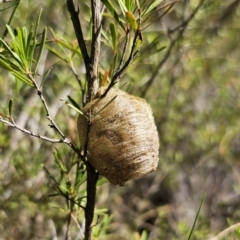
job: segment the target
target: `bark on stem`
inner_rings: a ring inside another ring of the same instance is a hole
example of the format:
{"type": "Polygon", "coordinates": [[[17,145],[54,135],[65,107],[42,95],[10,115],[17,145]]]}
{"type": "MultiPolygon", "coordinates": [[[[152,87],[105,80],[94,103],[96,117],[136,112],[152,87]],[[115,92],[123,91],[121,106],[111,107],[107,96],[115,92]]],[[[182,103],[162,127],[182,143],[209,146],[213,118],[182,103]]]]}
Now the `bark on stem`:
{"type": "MultiPolygon", "coordinates": [[[[89,73],[87,70],[88,90],[88,101],[92,100],[96,94],[98,89],[98,67],[100,50],[101,38],[101,17],[100,0],[91,0],[92,19],[93,23],[92,28],[92,36],[91,51],[90,58],[89,73]]],[[[95,169],[91,166],[89,162],[88,162],[86,167],[87,171],[87,202],[85,212],[86,225],[85,226],[85,240],[91,240],[92,231],[95,205],[96,193],[96,186],[98,178],[98,174],[95,169]]],[[[89,128],[90,130],[90,125],[89,128]]]]}
{"type": "MultiPolygon", "coordinates": [[[[68,8],[73,24],[78,41],[83,57],[85,65],[86,71],[86,76],[88,84],[88,97],[87,102],[90,102],[94,97],[97,92],[98,88],[98,67],[100,50],[101,40],[101,10],[100,8],[101,4],[101,0],[91,0],[92,24],[92,34],[91,53],[88,55],[85,43],[80,20],[78,15],[80,10],[76,11],[74,4],[72,0],[67,0],[67,4],[68,8]]],[[[85,211],[85,218],[86,222],[85,229],[85,240],[91,240],[92,230],[92,224],[94,216],[95,203],[96,193],[96,186],[98,178],[98,174],[95,169],[91,166],[89,162],[86,162],[87,180],[87,201],[85,211]]],[[[87,149],[85,152],[85,157],[87,154],[87,149]]]]}

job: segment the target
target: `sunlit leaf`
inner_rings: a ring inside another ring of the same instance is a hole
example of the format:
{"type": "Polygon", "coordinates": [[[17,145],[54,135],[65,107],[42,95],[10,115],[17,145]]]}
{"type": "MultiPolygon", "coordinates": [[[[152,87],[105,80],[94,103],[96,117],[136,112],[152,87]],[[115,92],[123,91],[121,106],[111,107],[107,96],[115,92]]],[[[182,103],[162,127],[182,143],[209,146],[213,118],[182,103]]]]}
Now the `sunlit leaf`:
{"type": "Polygon", "coordinates": [[[0,38],[0,41],[3,45],[7,51],[11,56],[13,59],[19,63],[19,65],[23,67],[23,64],[19,56],[14,52],[13,52],[6,42],[0,38]]]}
{"type": "Polygon", "coordinates": [[[110,25],[110,30],[112,41],[112,46],[114,51],[116,51],[117,41],[117,32],[114,24],[112,22],[110,25]]]}
{"type": "Polygon", "coordinates": [[[138,24],[134,15],[132,12],[128,11],[127,13],[126,11],[126,19],[128,23],[130,26],[130,28],[134,30],[135,32],[138,28],[138,24]]]}
{"type": "Polygon", "coordinates": [[[129,11],[133,11],[135,6],[135,0],[125,0],[125,5],[128,10],[129,11]]]}
{"type": "Polygon", "coordinates": [[[163,0],[157,0],[153,1],[151,5],[149,5],[147,9],[143,12],[143,15],[147,14],[159,5],[163,0]]]}

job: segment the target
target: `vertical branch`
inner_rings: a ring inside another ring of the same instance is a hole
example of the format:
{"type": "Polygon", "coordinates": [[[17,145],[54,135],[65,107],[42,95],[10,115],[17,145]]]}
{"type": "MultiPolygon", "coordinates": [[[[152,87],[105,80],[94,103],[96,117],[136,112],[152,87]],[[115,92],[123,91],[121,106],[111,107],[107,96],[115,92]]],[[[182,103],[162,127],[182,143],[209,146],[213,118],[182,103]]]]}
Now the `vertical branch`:
{"type": "Polygon", "coordinates": [[[85,211],[85,240],[91,240],[92,230],[92,224],[94,217],[95,202],[96,196],[96,186],[98,178],[98,174],[95,169],[91,166],[89,162],[88,161],[86,166],[87,174],[87,201],[85,211]]]}
{"type": "MultiPolygon", "coordinates": [[[[87,70],[88,90],[88,101],[92,100],[97,92],[98,88],[98,68],[100,51],[101,39],[101,19],[100,0],[91,0],[92,22],[92,34],[91,53],[90,58],[89,73],[87,70]]],[[[89,162],[87,162],[86,171],[87,169],[87,200],[85,212],[85,217],[86,221],[85,228],[85,240],[91,240],[92,230],[92,224],[94,216],[95,201],[96,195],[96,186],[98,178],[98,172],[93,168],[89,162]]],[[[90,124],[89,127],[90,130],[90,124]]]]}
{"type": "MultiPolygon", "coordinates": [[[[100,0],[91,0],[92,24],[92,36],[91,51],[90,56],[88,55],[79,18],[78,13],[80,12],[75,10],[74,4],[72,0],[67,0],[67,4],[68,8],[73,24],[78,41],[83,57],[85,65],[86,71],[86,75],[88,86],[88,103],[92,100],[97,92],[98,88],[98,67],[100,51],[101,39],[101,17],[100,0]]],[[[95,169],[91,166],[89,162],[86,162],[87,178],[87,201],[85,211],[85,217],[86,221],[85,228],[85,240],[91,240],[92,224],[94,216],[95,201],[96,195],[96,186],[98,178],[98,174],[95,169]]],[[[85,149],[85,157],[87,153],[85,149]]]]}
{"type": "Polygon", "coordinates": [[[100,0],[91,0],[92,18],[92,39],[91,48],[90,65],[88,81],[89,92],[88,93],[89,101],[91,101],[96,93],[98,88],[98,67],[100,51],[101,37],[101,15],[100,4],[100,0]]]}
{"type": "Polygon", "coordinates": [[[75,9],[75,7],[73,1],[74,0],[67,0],[67,4],[68,10],[70,14],[71,18],[74,28],[78,43],[79,46],[82,54],[86,70],[88,73],[89,59],[89,58],[87,50],[85,43],[84,38],[80,21],[78,16],[79,14],[79,8],[77,12],[75,9]]]}

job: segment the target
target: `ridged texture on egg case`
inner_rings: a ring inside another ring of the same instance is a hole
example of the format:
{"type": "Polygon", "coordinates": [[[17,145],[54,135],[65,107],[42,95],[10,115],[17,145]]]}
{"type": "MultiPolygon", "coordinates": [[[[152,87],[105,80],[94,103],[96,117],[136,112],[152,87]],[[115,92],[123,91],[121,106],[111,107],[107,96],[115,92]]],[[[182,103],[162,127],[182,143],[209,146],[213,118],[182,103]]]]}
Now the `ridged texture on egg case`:
{"type": "Polygon", "coordinates": [[[126,181],[146,174],[156,169],[158,164],[159,156],[159,140],[157,131],[151,109],[145,100],[128,94],[121,90],[112,88],[105,97],[101,98],[106,89],[104,86],[99,90],[94,100],[85,106],[83,110],[84,114],[90,118],[89,124],[85,116],[79,115],[78,122],[78,129],[81,145],[84,146],[87,142],[87,157],[93,167],[97,170],[113,184],[123,185],[126,181]]]}

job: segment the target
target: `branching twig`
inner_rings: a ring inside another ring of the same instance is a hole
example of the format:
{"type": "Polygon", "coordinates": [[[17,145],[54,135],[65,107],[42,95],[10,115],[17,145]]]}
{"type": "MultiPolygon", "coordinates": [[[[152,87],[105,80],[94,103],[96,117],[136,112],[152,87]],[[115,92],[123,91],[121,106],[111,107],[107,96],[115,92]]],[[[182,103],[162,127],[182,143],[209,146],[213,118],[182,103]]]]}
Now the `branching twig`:
{"type": "Polygon", "coordinates": [[[24,133],[43,140],[53,143],[64,143],[72,147],[72,145],[68,138],[60,139],[54,139],[41,135],[40,135],[36,133],[31,132],[31,131],[21,127],[18,125],[12,120],[11,121],[11,122],[8,121],[4,119],[0,116],[0,122],[2,122],[8,126],[19,130],[24,133]]]}
{"type": "Polygon", "coordinates": [[[34,85],[35,89],[36,87],[37,93],[42,102],[45,109],[46,114],[46,118],[50,121],[51,124],[50,127],[55,129],[63,139],[67,138],[65,136],[55,122],[50,115],[49,108],[43,95],[42,92],[38,86],[35,80],[30,73],[29,75],[28,73],[28,76],[31,80],[34,85]]]}
{"type": "MultiPolygon", "coordinates": [[[[66,143],[76,152],[80,159],[81,158],[84,162],[85,160],[81,155],[79,149],[76,148],[71,142],[63,133],[55,122],[53,118],[50,115],[50,113],[49,108],[45,99],[42,93],[42,92],[38,86],[35,80],[30,73],[29,75],[28,73],[28,77],[32,80],[32,82],[37,91],[37,93],[42,102],[43,105],[46,113],[46,117],[49,121],[51,123],[50,127],[55,129],[60,136],[62,137],[61,142],[66,143]]],[[[36,134],[39,136],[41,135],[36,134]]],[[[28,131],[27,129],[26,131],[28,131]]]]}
{"type": "Polygon", "coordinates": [[[78,148],[75,147],[68,138],[65,137],[61,139],[55,139],[47,137],[43,135],[37,134],[39,133],[34,133],[31,131],[21,127],[22,126],[17,125],[13,119],[11,117],[10,121],[6,120],[1,116],[0,117],[0,122],[4,123],[5,124],[10,127],[14,128],[24,133],[29,135],[43,140],[48,142],[55,143],[62,143],[66,144],[74,150],[74,151],[83,162],[86,162],[85,158],[82,156],[78,148]]]}
{"type": "Polygon", "coordinates": [[[135,34],[131,49],[129,56],[127,60],[121,68],[116,72],[112,78],[110,83],[108,87],[102,96],[103,97],[105,97],[109,90],[116,84],[118,79],[120,79],[131,63],[135,57],[139,50],[138,49],[135,51],[136,46],[138,38],[139,38],[139,34],[138,29],[135,33],[135,34]]]}
{"type": "Polygon", "coordinates": [[[127,28],[126,33],[126,37],[123,49],[121,58],[119,64],[118,69],[117,67],[116,73],[120,71],[121,67],[122,67],[126,52],[127,47],[129,42],[129,38],[130,28],[127,28]]]}
{"type": "Polygon", "coordinates": [[[46,113],[46,117],[49,121],[51,123],[50,127],[55,129],[57,132],[62,138],[63,139],[55,139],[44,136],[33,132],[24,128],[23,128],[16,124],[13,118],[8,118],[11,120],[9,121],[5,120],[1,115],[0,117],[0,121],[4,123],[8,126],[19,130],[24,133],[52,143],[64,143],[71,147],[81,160],[82,159],[85,163],[85,160],[83,156],[80,153],[79,149],[76,148],[71,142],[63,133],[57,125],[53,119],[50,115],[50,113],[49,108],[45,99],[42,93],[35,80],[29,72],[28,76],[32,81],[39,97],[41,100],[44,107],[46,113]]]}

